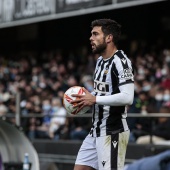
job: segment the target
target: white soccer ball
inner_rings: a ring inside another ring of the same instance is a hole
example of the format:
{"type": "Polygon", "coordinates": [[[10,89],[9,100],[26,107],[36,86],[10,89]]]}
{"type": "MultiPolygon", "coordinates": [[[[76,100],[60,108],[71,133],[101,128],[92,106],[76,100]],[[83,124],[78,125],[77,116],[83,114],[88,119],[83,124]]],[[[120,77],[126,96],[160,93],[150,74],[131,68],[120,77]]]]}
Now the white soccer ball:
{"type": "Polygon", "coordinates": [[[77,105],[75,104],[77,103],[71,104],[70,102],[79,98],[75,97],[73,97],[70,95],[75,94],[84,95],[85,93],[82,87],[80,86],[72,86],[74,87],[70,87],[64,94],[63,99],[63,104],[68,113],[69,114],[74,115],[79,114],[83,114],[87,112],[90,108],[91,107],[87,106],[83,108],[78,112],[79,107],[72,107],[77,105]]]}

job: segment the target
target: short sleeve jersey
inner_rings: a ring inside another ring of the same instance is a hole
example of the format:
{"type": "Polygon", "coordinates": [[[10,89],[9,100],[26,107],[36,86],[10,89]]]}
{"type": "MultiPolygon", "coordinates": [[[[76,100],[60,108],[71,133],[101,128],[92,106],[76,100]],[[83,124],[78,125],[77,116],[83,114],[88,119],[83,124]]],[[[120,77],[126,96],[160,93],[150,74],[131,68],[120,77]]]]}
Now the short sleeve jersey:
{"type": "MultiPolygon", "coordinates": [[[[99,57],[97,61],[95,70],[94,75],[94,95],[97,96],[103,96],[112,95],[120,92],[119,87],[126,84],[130,83],[134,83],[134,79],[133,70],[131,62],[122,50],[117,50],[115,54],[110,58],[106,60],[104,60],[102,56],[99,57]]],[[[93,125],[89,134],[95,137],[96,137],[108,135],[128,130],[126,119],[127,112],[126,111],[126,106],[113,106],[101,105],[95,104],[93,108],[93,115],[92,119],[93,125]]]]}

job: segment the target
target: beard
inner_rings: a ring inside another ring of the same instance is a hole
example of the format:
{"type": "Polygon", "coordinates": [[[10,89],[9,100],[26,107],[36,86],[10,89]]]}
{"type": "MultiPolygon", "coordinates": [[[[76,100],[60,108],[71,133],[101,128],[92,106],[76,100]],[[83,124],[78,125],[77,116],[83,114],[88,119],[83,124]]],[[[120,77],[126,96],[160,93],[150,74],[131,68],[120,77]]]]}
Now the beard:
{"type": "Polygon", "coordinates": [[[91,51],[95,54],[102,54],[106,49],[107,45],[104,41],[103,43],[98,45],[99,46],[95,46],[97,47],[91,51]]]}

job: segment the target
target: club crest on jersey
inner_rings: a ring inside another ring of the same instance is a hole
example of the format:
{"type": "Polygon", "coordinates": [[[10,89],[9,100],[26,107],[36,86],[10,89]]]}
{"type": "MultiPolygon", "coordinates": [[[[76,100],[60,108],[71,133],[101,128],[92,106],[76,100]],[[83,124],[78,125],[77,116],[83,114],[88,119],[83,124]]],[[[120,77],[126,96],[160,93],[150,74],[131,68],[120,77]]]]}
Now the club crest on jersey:
{"type": "Polygon", "coordinates": [[[128,80],[128,79],[132,79],[133,81],[133,74],[131,69],[129,68],[125,69],[124,68],[124,72],[121,76],[121,78],[128,80]]]}
{"type": "Polygon", "coordinates": [[[108,69],[110,68],[106,67],[106,71],[105,69],[104,74],[107,74],[108,73],[108,69]]]}
{"type": "Polygon", "coordinates": [[[109,84],[108,83],[95,80],[94,81],[94,90],[95,92],[104,93],[105,94],[109,92],[109,84]]]}

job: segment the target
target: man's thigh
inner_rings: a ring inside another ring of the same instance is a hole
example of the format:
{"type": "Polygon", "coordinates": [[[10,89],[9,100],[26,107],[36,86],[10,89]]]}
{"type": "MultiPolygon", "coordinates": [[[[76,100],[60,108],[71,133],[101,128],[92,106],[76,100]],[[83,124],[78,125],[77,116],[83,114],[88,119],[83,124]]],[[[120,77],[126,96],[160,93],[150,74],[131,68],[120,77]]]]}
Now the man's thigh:
{"type": "Polygon", "coordinates": [[[96,169],[97,170],[98,168],[98,161],[96,147],[96,138],[89,136],[87,136],[83,142],[79,150],[75,164],[75,166],[74,170],[92,170],[96,169]]]}
{"type": "Polygon", "coordinates": [[[119,133],[111,135],[99,137],[96,140],[97,152],[98,158],[98,162],[99,170],[123,170],[125,158],[126,151],[127,145],[129,138],[129,131],[127,131],[125,132],[119,133]]]}

